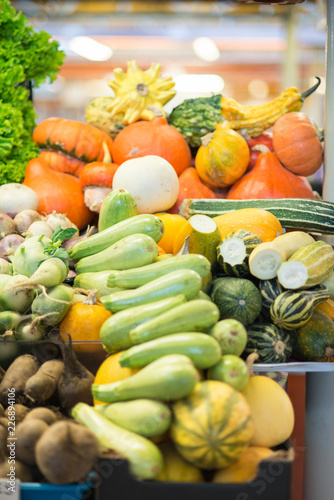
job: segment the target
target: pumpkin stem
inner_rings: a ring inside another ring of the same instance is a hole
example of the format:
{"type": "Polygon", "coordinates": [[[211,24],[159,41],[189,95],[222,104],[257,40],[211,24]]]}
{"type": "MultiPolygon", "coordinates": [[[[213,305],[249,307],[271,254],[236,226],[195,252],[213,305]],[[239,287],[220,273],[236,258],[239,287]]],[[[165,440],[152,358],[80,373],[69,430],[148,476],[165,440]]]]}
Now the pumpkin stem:
{"type": "Polygon", "coordinates": [[[314,77],[317,79],[317,83],[307,90],[302,93],[301,94],[301,100],[303,101],[310,95],[314,92],[316,91],[319,86],[321,82],[321,81],[320,77],[316,77],[318,76],[314,77]]]}
{"type": "Polygon", "coordinates": [[[187,236],[182,247],[178,253],[176,254],[179,255],[184,255],[189,253],[189,236],[187,236]]]}
{"type": "Polygon", "coordinates": [[[249,354],[246,359],[246,364],[248,371],[250,377],[254,376],[253,364],[259,357],[258,353],[254,352],[250,354],[249,354]]]}
{"type": "Polygon", "coordinates": [[[320,142],[323,142],[324,140],[324,129],[318,129],[317,131],[317,135],[320,142]]]}
{"type": "Polygon", "coordinates": [[[158,107],[151,105],[149,105],[145,107],[148,110],[153,111],[154,117],[163,117],[165,116],[163,112],[158,107]]]}
{"type": "Polygon", "coordinates": [[[97,294],[98,290],[96,289],[92,290],[91,290],[89,294],[86,298],[82,303],[88,305],[96,305],[97,303],[97,294]]]}
{"type": "Polygon", "coordinates": [[[207,134],[201,138],[202,145],[205,147],[207,147],[209,143],[210,143],[213,138],[213,133],[209,133],[207,134]]]}
{"type": "Polygon", "coordinates": [[[139,83],[136,87],[136,89],[139,95],[142,96],[147,96],[149,90],[147,85],[143,83],[139,83]]]}
{"type": "Polygon", "coordinates": [[[325,356],[329,358],[333,357],[334,353],[334,349],[330,347],[326,347],[325,352],[325,356]]]}
{"type": "Polygon", "coordinates": [[[112,159],[110,153],[110,152],[107,145],[105,141],[102,142],[102,147],[104,152],[104,156],[102,162],[105,163],[111,163],[112,159]]]}

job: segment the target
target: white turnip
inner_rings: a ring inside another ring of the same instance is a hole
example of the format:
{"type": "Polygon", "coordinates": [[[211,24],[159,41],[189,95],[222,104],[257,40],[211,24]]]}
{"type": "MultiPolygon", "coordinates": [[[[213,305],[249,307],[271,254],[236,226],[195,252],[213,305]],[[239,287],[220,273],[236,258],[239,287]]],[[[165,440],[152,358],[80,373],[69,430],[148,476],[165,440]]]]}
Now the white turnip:
{"type": "Polygon", "coordinates": [[[43,216],[36,211],[31,209],[25,209],[27,210],[23,210],[17,214],[14,218],[14,222],[15,224],[16,230],[19,234],[23,234],[28,229],[30,225],[36,221],[42,221],[43,217],[43,216]]]}
{"type": "Polygon", "coordinates": [[[0,212],[8,215],[13,218],[17,214],[23,210],[28,209],[37,210],[39,205],[39,198],[37,194],[34,190],[29,187],[19,183],[8,183],[0,186],[0,212]]]}

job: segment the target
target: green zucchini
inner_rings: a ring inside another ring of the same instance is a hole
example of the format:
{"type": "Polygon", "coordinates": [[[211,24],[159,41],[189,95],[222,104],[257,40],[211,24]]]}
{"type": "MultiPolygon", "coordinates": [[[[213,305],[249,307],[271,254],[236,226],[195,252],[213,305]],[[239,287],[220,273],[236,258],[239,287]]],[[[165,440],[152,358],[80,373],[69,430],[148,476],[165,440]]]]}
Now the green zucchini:
{"type": "Polygon", "coordinates": [[[174,271],[155,279],[150,282],[135,289],[125,290],[101,297],[101,301],[108,310],[115,312],[132,307],[153,302],[180,294],[184,294],[187,300],[197,295],[201,288],[202,284],[202,280],[199,274],[193,270],[185,269],[174,271]]]}
{"type": "Polygon", "coordinates": [[[159,358],[146,366],[133,375],[123,380],[108,384],[92,384],[92,392],[95,399],[104,402],[112,402],[129,400],[141,398],[157,399],[166,401],[179,399],[188,396],[196,384],[199,380],[199,373],[192,362],[187,356],[179,354],[171,354],[159,358]]]}
{"type": "Polygon", "coordinates": [[[134,234],[145,234],[154,239],[157,244],[163,236],[164,228],[162,221],[156,216],[152,214],[140,214],[121,221],[116,224],[90,236],[85,239],[80,241],[73,245],[69,251],[69,256],[70,260],[75,261],[102,251],[115,243],[125,237],[134,234]]]}
{"type": "Polygon", "coordinates": [[[99,404],[95,406],[96,410],[114,423],[128,430],[149,438],[161,435],[167,431],[171,423],[172,413],[168,406],[160,401],[156,401],[148,399],[137,399],[133,400],[120,402],[104,405],[99,404]]]}
{"type": "Polygon", "coordinates": [[[332,246],[324,241],[318,240],[303,247],[298,250],[285,262],[280,266],[277,272],[278,279],[282,286],[287,289],[310,288],[322,282],[332,274],[334,263],[334,251],[332,246]]]}
{"type": "Polygon", "coordinates": [[[86,290],[90,290],[97,289],[97,299],[99,300],[102,296],[110,294],[123,289],[119,287],[109,287],[107,284],[107,279],[111,271],[105,270],[106,271],[92,272],[82,273],[75,276],[73,283],[74,287],[80,288],[86,290]]]}
{"type": "Polygon", "coordinates": [[[151,263],[140,268],[134,268],[121,271],[110,271],[107,282],[108,286],[112,287],[116,286],[124,288],[136,288],[170,272],[182,269],[191,269],[197,272],[202,278],[206,278],[210,272],[211,265],[208,259],[202,255],[196,254],[185,254],[151,263]]]}
{"type": "Polygon", "coordinates": [[[243,353],[243,357],[247,357],[251,353],[256,352],[259,356],[257,363],[284,363],[290,359],[292,352],[292,338],[289,333],[271,324],[257,324],[253,323],[247,330],[247,334],[248,338],[246,347],[243,353]]]}
{"type": "Polygon", "coordinates": [[[217,306],[212,302],[205,300],[197,299],[199,300],[192,300],[186,303],[176,307],[169,311],[157,316],[151,320],[139,325],[130,331],[130,338],[134,344],[139,344],[168,334],[190,331],[204,332],[216,323],[219,318],[219,311],[217,306]]]}
{"type": "Polygon", "coordinates": [[[281,199],[265,199],[243,200],[215,199],[189,199],[184,201],[180,209],[180,214],[188,218],[196,214],[202,214],[214,217],[233,211],[246,208],[259,208],[267,210],[278,218],[282,226],[288,229],[296,229],[327,234],[334,234],[334,202],[314,199],[292,198],[283,198],[281,199]]]}
{"type": "Polygon", "coordinates": [[[319,286],[312,290],[308,290],[294,291],[290,290],[282,293],[275,299],[270,308],[270,315],[273,323],[281,328],[288,330],[294,330],[306,324],[311,317],[315,306],[320,303],[330,298],[330,297],[327,287],[319,286]]]}
{"type": "Polygon", "coordinates": [[[239,229],[231,232],[223,238],[221,243],[217,248],[217,257],[218,263],[221,267],[226,275],[241,277],[247,277],[250,273],[248,262],[249,256],[256,246],[262,243],[262,240],[255,234],[250,231],[242,229],[239,229]]]}
{"type": "Polygon", "coordinates": [[[192,332],[185,332],[167,335],[132,347],[120,355],[119,362],[122,367],[143,367],[159,358],[168,354],[183,354],[189,357],[197,369],[205,369],[210,367],[217,363],[221,357],[222,353],[218,342],[212,337],[204,333],[192,332]]]}
{"type": "Polygon", "coordinates": [[[83,273],[117,269],[115,270],[129,269],[144,266],[153,263],[158,255],[158,248],[154,239],[147,235],[143,234],[133,234],[123,238],[102,251],[90,256],[80,259],[75,265],[75,270],[78,274],[83,273]]]}
{"type": "Polygon", "coordinates": [[[100,336],[104,349],[110,353],[115,353],[127,349],[133,345],[129,335],[130,330],[144,322],[149,320],[187,301],[184,295],[180,294],[154,302],[126,309],[110,316],[102,325],[100,331],[100,336]]]}
{"type": "Polygon", "coordinates": [[[98,232],[102,231],[107,228],[112,226],[121,221],[137,215],[136,203],[134,198],[126,189],[114,189],[106,196],[102,203],[98,219],[98,232]]]}
{"type": "Polygon", "coordinates": [[[130,472],[137,478],[146,479],[152,479],[159,474],[163,466],[163,458],[161,453],[157,446],[150,440],[113,423],[109,419],[102,415],[94,408],[85,403],[79,403],[74,406],[71,412],[73,419],[89,429],[90,429],[97,438],[102,449],[112,449],[128,460],[130,472]]]}

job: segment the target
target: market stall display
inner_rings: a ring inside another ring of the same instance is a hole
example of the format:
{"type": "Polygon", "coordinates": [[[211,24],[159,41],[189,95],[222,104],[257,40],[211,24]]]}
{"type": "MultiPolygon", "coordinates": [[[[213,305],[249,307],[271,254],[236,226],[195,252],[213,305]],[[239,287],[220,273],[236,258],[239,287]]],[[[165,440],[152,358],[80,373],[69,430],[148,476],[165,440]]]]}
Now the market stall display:
{"type": "MultiPolygon", "coordinates": [[[[47,406],[56,392],[62,401],[60,413],[88,430],[99,444],[88,467],[66,484],[88,478],[104,448],[118,452],[127,462],[126,479],[140,479],[149,482],[143,493],[149,499],[151,485],[160,482],[168,462],[162,442],[168,442],[176,461],[191,469],[201,484],[198,494],[208,485],[214,497],[225,490],[216,486],[234,464],[242,469],[239,492],[245,491],[244,482],[254,446],[265,448],[255,460],[257,467],[262,457],[280,465],[289,478],[292,454],[286,450],[294,425],[293,408],[287,394],[277,382],[247,370],[250,357],[260,370],[296,362],[332,362],[334,353],[333,284],[334,251],[324,235],[333,233],[332,202],[320,200],[305,177],[319,170],[323,161],[323,136],[301,110],[304,99],[316,89],[321,79],[305,94],[294,88],[286,89],[274,102],[248,107],[221,96],[210,98],[216,108],[202,127],[200,109],[206,102],[201,98],[188,103],[197,120],[197,130],[192,129],[193,118],[177,108],[168,117],[162,106],[174,95],[172,79],[159,79],[160,66],[154,63],[145,73],[131,60],[126,73],[119,67],[114,82],[109,82],[117,97],[102,110],[110,119],[122,113],[122,126],[112,130],[94,114],[101,111],[90,105],[89,123],[50,117],[30,129],[29,142],[33,154],[26,158],[21,184],[34,192],[38,201],[29,206],[28,222],[20,220],[21,210],[4,210],[2,239],[16,237],[3,253],[0,284],[0,299],[3,330],[1,342],[3,374],[2,387],[13,363],[20,358],[20,341],[49,342],[57,346],[59,379],[45,399],[32,397],[26,386],[19,389],[29,408],[38,400],[47,406]],[[98,176],[109,175],[108,189],[99,193],[99,203],[90,204],[84,196],[84,189],[107,186],[86,172],[98,166],[98,176]],[[293,127],[305,147],[302,167],[292,153],[285,154],[291,135],[284,127],[293,127]],[[157,406],[164,412],[166,426],[148,435],[143,434],[138,417],[156,420],[157,406]],[[81,351],[104,354],[105,360],[97,363],[94,375],[75,359],[81,351]],[[228,320],[230,336],[244,333],[241,349],[229,351],[220,335],[228,320]],[[271,391],[277,391],[275,415],[287,414],[283,424],[268,415],[271,391]],[[113,358],[115,371],[99,379],[99,372],[113,358]],[[140,76],[141,80],[132,99],[124,99],[140,76]],[[227,189],[224,197],[218,196],[216,189],[227,189]],[[116,404],[124,416],[117,421],[116,404]],[[269,430],[262,422],[270,417],[269,430]],[[258,150],[251,139],[261,141],[258,150]]],[[[40,470],[51,484],[59,482],[44,472],[45,448],[41,445],[40,470]]],[[[290,484],[282,474],[280,486],[288,499],[290,484]]],[[[172,483],[181,479],[174,472],[167,476],[172,483]]],[[[3,185],[14,188],[8,176],[3,185]]]]}

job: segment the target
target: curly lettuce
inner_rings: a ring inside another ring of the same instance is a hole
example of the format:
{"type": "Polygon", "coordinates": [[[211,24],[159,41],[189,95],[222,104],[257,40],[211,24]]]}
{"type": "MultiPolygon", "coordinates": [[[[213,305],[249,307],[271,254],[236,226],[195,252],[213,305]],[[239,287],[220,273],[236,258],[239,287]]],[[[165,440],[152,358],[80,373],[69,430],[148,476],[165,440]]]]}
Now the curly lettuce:
{"type": "Polygon", "coordinates": [[[9,0],[0,0],[0,65],[1,69],[0,78],[0,184],[23,181],[27,162],[38,155],[38,150],[32,140],[32,134],[35,127],[37,116],[30,98],[30,92],[25,86],[27,82],[31,82],[33,87],[37,87],[46,81],[54,81],[64,59],[65,55],[56,41],[50,41],[50,35],[44,31],[36,32],[22,12],[17,12],[11,5],[9,0]]]}

